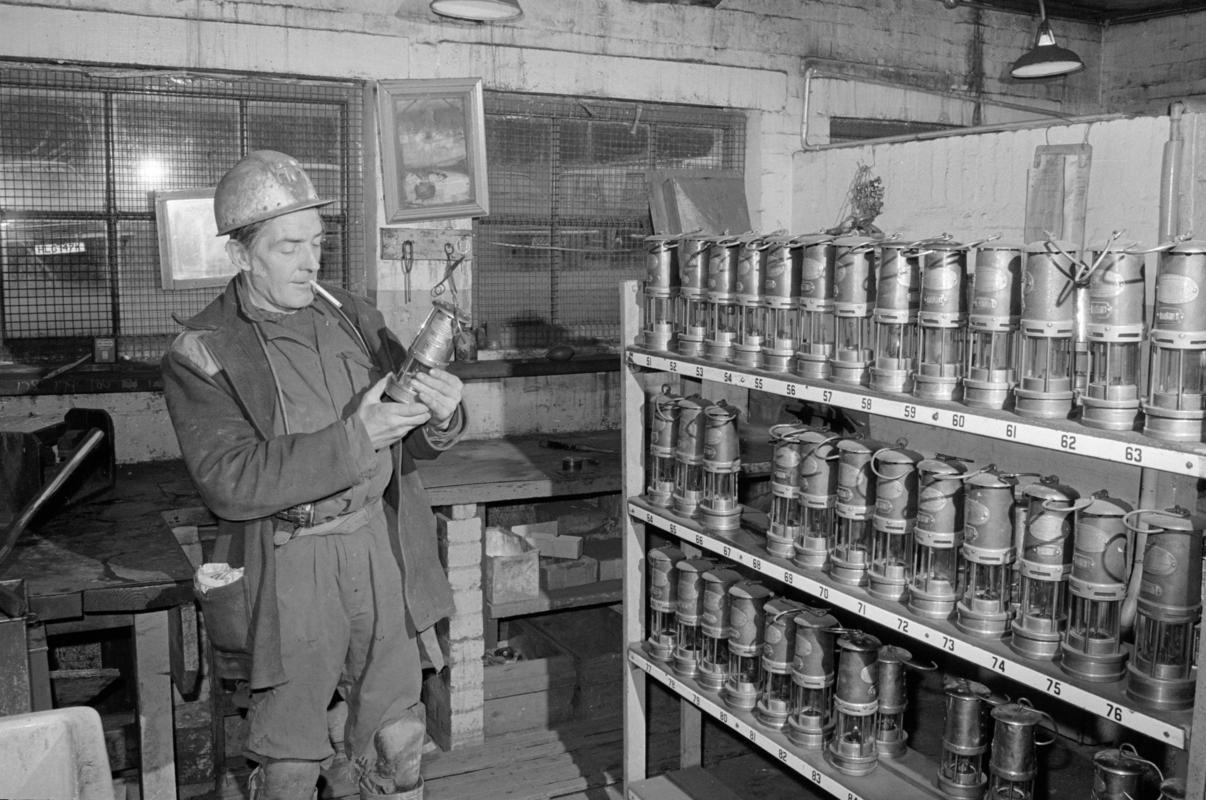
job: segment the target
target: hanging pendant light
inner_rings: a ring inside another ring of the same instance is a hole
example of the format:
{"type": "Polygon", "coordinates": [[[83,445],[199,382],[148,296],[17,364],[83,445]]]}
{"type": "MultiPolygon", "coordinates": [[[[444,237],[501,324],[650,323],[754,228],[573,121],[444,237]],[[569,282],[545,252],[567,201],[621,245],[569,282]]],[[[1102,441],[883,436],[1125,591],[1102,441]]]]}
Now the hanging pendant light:
{"type": "Polygon", "coordinates": [[[1034,47],[1014,62],[1010,72],[1013,77],[1025,79],[1053,77],[1069,74],[1083,69],[1085,65],[1081,58],[1071,50],[1058,46],[1046,15],[1043,0],[1039,0],[1040,20],[1034,47]]]}
{"type": "Polygon", "coordinates": [[[431,0],[430,9],[437,14],[457,19],[482,22],[493,22],[514,20],[522,16],[522,10],[517,0],[431,0]]]}

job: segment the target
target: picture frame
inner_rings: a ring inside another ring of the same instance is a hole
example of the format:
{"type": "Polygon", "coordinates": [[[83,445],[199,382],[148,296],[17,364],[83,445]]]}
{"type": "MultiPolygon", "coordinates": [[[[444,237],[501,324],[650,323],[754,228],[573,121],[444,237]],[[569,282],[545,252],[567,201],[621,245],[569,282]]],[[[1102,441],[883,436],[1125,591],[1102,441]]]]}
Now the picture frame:
{"type": "Polygon", "coordinates": [[[481,78],[464,79],[427,79],[378,81],[377,90],[386,221],[391,224],[426,219],[485,216],[489,209],[487,180],[482,83],[481,78]]]}
{"type": "Polygon", "coordinates": [[[219,236],[213,210],[215,187],[154,192],[162,289],[176,290],[218,286],[223,286],[238,272],[237,268],[227,255],[225,246],[229,236],[219,236]]]}

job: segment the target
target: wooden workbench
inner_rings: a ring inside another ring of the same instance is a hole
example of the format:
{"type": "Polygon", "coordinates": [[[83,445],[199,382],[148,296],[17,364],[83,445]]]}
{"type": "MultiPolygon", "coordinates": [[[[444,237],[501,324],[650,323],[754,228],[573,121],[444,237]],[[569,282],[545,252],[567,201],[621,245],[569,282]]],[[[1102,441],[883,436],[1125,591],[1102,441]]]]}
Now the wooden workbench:
{"type": "Polygon", "coordinates": [[[618,430],[585,433],[545,435],[462,441],[433,461],[418,462],[419,469],[433,506],[489,503],[620,491],[620,439],[618,430]],[[547,440],[612,451],[608,453],[572,451],[542,447],[540,443],[547,440]],[[562,468],[566,457],[585,459],[580,471],[567,471],[562,468]]]}
{"type": "MultiPolygon", "coordinates": [[[[177,796],[176,767],[174,754],[173,677],[182,692],[191,692],[200,664],[192,586],[193,569],[161,515],[173,502],[171,491],[164,493],[154,475],[165,475],[157,465],[119,469],[116,487],[96,500],[45,515],[20,537],[11,557],[0,571],[0,580],[23,579],[35,623],[30,639],[38,643],[44,636],[125,627],[133,629],[134,687],[136,691],[140,753],[141,796],[147,800],[163,800],[177,796]]],[[[32,702],[34,710],[51,707],[46,648],[30,648],[32,702]]]]}
{"type": "MultiPolygon", "coordinates": [[[[188,647],[170,647],[173,641],[188,641],[197,634],[191,582],[193,570],[163,515],[201,505],[180,461],[120,466],[116,490],[100,500],[58,513],[26,532],[0,575],[0,580],[24,578],[32,607],[47,635],[120,627],[133,628],[144,798],[151,800],[176,796],[176,767],[173,755],[172,673],[185,682],[195,673],[196,664],[187,662],[188,647]]],[[[482,741],[482,659],[485,649],[485,613],[492,619],[619,599],[618,581],[543,593],[537,599],[488,610],[481,591],[484,506],[492,503],[604,494],[620,491],[620,464],[618,431],[463,441],[434,461],[419,462],[420,473],[441,520],[441,532],[461,526],[456,549],[465,557],[446,560],[454,586],[457,612],[450,624],[449,668],[439,677],[448,706],[434,706],[433,734],[446,748],[482,741]],[[610,453],[576,452],[540,447],[541,438],[614,450],[610,453]],[[565,457],[582,458],[580,471],[569,472],[561,469],[565,457]],[[440,729],[458,733],[441,739],[440,729]],[[453,707],[462,718],[453,725],[453,707]]],[[[34,692],[50,704],[44,663],[34,692]]]]}
{"type": "Polygon", "coordinates": [[[492,503],[587,496],[619,492],[621,485],[620,434],[618,430],[463,441],[433,461],[419,462],[419,471],[436,510],[443,554],[453,588],[456,610],[448,626],[448,667],[424,684],[430,734],[445,750],[482,743],[484,736],[483,658],[487,642],[493,642],[497,619],[620,600],[620,581],[607,581],[588,586],[541,592],[537,598],[498,606],[487,604],[482,595],[485,506],[492,503]],[[540,446],[545,439],[611,451],[603,453],[554,449],[540,446]],[[581,459],[580,469],[571,471],[562,468],[566,457],[581,459]]]}

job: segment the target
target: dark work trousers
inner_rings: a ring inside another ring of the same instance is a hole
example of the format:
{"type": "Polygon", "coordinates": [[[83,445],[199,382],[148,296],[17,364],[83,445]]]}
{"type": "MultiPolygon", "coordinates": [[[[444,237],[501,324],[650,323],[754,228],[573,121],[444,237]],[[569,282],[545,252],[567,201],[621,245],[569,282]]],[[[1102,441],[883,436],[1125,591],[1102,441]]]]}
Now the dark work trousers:
{"type": "Polygon", "coordinates": [[[401,573],[387,537],[384,515],[377,500],[364,522],[353,529],[299,536],[276,549],[277,591],[281,625],[282,659],[288,682],[252,695],[247,753],[256,760],[281,759],[325,761],[333,756],[325,712],[336,688],[347,699],[349,712],[346,739],[349,758],[370,766],[375,759],[373,736],[378,729],[402,717],[420,700],[421,669],[416,637],[405,612],[401,573]]]}

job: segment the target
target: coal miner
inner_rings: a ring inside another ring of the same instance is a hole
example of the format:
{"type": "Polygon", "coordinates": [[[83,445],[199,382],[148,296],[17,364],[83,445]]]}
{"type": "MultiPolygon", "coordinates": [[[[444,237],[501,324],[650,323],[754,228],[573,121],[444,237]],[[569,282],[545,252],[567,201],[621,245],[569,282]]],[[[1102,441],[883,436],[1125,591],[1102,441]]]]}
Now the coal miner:
{"type": "Polygon", "coordinates": [[[250,689],[246,754],[258,764],[251,777],[252,800],[310,800],[321,770],[335,758],[326,712],[337,691],[347,703],[345,746],[363,799],[417,800],[422,797],[420,757],[425,736],[425,715],[419,699],[423,662],[442,664],[433,626],[452,609],[452,594],[438,556],[434,518],[414,460],[432,458],[455,443],[465,428],[461,380],[439,368],[413,378],[417,399],[398,403],[382,395],[389,375],[403,362],[406,352],[369,301],[318,282],[324,229],[319,210],[325,203],[296,159],[275,151],[255,151],[230,168],[215,190],[214,215],[237,273],[220,296],[185,324],[163,361],[166,400],[185,462],[205,504],[217,518],[231,568],[243,568],[226,608],[201,600],[207,629],[235,645],[220,653],[222,675],[247,681],[250,689]]]}

